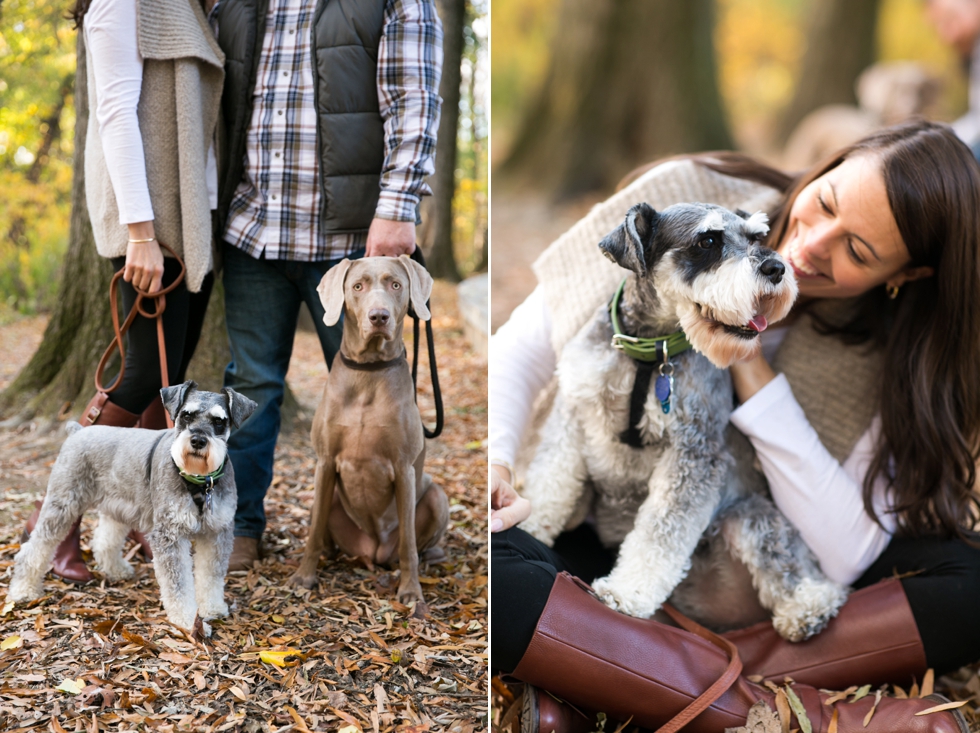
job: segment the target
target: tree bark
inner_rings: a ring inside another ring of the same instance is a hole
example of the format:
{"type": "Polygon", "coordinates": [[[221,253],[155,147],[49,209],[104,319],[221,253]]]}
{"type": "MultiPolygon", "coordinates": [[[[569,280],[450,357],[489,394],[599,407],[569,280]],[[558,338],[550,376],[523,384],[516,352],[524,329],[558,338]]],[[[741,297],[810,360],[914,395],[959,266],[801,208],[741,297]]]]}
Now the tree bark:
{"type": "Polygon", "coordinates": [[[513,182],[528,184],[559,197],[612,188],[621,177],[635,167],[667,155],[700,150],[731,148],[731,139],[718,94],[713,39],[714,1],[706,0],[563,0],[548,75],[537,101],[524,119],[512,152],[499,173],[513,182]]]}
{"type": "Polygon", "coordinates": [[[462,58],[466,12],[466,0],[437,0],[444,33],[443,51],[444,55],[440,92],[442,107],[434,165],[435,170],[431,180],[433,195],[429,211],[432,221],[426,232],[426,262],[429,272],[435,277],[457,282],[461,279],[455,260],[453,249],[453,198],[455,191],[455,180],[461,77],[460,69],[462,58]]]}
{"type": "Polygon", "coordinates": [[[875,61],[875,32],[881,0],[812,0],[807,24],[809,40],[793,98],[783,116],[780,125],[780,142],[784,143],[803,117],[819,107],[829,104],[856,104],[855,83],[861,72],[875,61]]]}

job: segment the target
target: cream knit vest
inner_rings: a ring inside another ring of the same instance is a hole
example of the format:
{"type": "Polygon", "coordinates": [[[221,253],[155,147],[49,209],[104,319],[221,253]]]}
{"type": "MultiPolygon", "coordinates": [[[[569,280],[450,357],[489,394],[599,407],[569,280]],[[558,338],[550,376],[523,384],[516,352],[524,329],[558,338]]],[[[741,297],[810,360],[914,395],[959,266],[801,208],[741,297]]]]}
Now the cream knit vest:
{"type": "MultiPolygon", "coordinates": [[[[148,187],[153,210],[156,237],[183,258],[187,268],[186,283],[189,290],[198,293],[204,278],[212,268],[212,223],[207,188],[206,161],[217,123],[224,72],[224,58],[198,0],[136,0],[138,47],[144,61],[138,116],[143,141],[148,187]]],[[[126,226],[120,224],[117,201],[109,178],[96,113],[97,101],[92,64],[88,63],[89,116],[85,156],[86,197],[98,253],[106,258],[126,255],[128,232],[126,226]]]]}
{"type": "MultiPolygon", "coordinates": [[[[609,300],[626,271],[605,258],[597,247],[599,241],[623,221],[626,211],[635,203],[646,202],[658,210],[675,203],[699,201],[747,211],[771,211],[780,200],[779,192],[759,184],[719,174],[691,161],[670,161],[654,168],[596,207],[544,251],[533,266],[552,317],[552,343],[559,356],[565,343],[581,329],[599,306],[609,300]]],[[[805,314],[794,323],[781,346],[773,367],[786,375],[795,396],[828,451],[841,463],[847,458],[877,411],[877,385],[882,366],[879,356],[862,347],[848,347],[832,336],[822,336],[814,329],[811,317],[805,314]]],[[[830,318],[851,306],[849,301],[827,301],[817,302],[811,311],[830,318]]]]}

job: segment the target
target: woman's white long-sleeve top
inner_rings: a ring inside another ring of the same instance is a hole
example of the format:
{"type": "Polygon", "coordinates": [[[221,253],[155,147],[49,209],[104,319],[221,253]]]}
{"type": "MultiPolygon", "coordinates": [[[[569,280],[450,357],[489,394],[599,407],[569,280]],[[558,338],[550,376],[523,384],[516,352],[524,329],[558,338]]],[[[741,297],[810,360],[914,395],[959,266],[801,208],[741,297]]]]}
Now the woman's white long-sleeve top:
{"type": "MultiPolygon", "coordinates": [[[[887,512],[886,485],[882,478],[875,480],[874,505],[882,526],[865,512],[861,489],[874,451],[880,423],[876,417],[842,465],[827,451],[796,400],[785,377],[780,375],[734,411],[730,421],[749,438],[755,449],[776,504],[798,530],[819,561],[825,574],[839,583],[852,584],[885,550],[895,529],[894,517],[887,512]]],[[[491,404],[489,428],[491,462],[513,464],[531,412],[533,401],[552,377],[557,361],[551,342],[551,318],[539,287],[517,308],[491,339],[489,370],[491,404]]],[[[764,352],[777,349],[784,329],[773,328],[765,333],[764,352]]]]}
{"type": "MultiPolygon", "coordinates": [[[[136,0],[92,0],[83,22],[88,62],[92,65],[98,103],[94,113],[98,119],[106,164],[118,205],[121,225],[153,220],[154,216],[147,183],[144,150],[137,114],[143,75],[143,60],[138,50],[136,0]]],[[[210,208],[217,209],[217,167],[213,144],[208,151],[206,171],[210,208]]]]}

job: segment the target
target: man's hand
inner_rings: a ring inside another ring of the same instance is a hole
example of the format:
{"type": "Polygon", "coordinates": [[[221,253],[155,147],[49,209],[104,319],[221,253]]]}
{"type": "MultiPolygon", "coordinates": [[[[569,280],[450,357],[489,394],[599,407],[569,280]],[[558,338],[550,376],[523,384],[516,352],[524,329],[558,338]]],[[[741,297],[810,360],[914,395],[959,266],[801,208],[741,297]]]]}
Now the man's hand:
{"type": "Polygon", "coordinates": [[[415,222],[403,222],[374,218],[369,230],[366,246],[366,256],[398,256],[402,254],[411,255],[415,248],[415,222]]]}
{"type": "Polygon", "coordinates": [[[514,526],[527,518],[531,512],[531,505],[529,501],[518,494],[497,472],[497,467],[493,466],[491,470],[491,532],[500,532],[514,526]]]}

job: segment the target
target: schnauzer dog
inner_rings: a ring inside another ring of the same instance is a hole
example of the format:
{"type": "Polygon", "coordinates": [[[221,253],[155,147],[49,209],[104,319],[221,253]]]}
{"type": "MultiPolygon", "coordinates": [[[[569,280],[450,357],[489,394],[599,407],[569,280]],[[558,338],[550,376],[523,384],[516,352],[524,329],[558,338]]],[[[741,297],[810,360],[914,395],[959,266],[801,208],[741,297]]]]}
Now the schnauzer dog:
{"type": "MultiPolygon", "coordinates": [[[[94,425],[84,429],[77,423],[67,424],[68,436],[53,467],[39,519],[28,541],[19,549],[6,599],[25,602],[42,596],[42,580],[59,542],[67,535],[75,519],[91,508],[98,508],[101,517],[93,536],[92,549],[100,571],[112,581],[130,578],[135,573],[121,553],[131,526],[146,532],[154,555],[154,567],[168,619],[178,626],[192,630],[197,616],[204,620],[228,615],[228,608],[224,600],[224,580],[233,543],[233,523],[238,501],[233,468],[227,457],[227,438],[255,409],[256,403],[228,388],[219,394],[198,390],[192,380],[180,385],[161,389],[162,400],[176,428],[160,431],[94,425]]],[[[210,628],[204,623],[204,634],[210,635],[210,628]]]]}
{"type": "Polygon", "coordinates": [[[645,203],[630,208],[624,223],[598,244],[607,257],[631,272],[609,307],[604,307],[564,348],[558,364],[558,394],[542,433],[542,441],[528,470],[524,490],[533,512],[521,527],[550,546],[560,531],[581,521],[592,501],[597,530],[605,546],[620,546],[615,568],[592,586],[607,605],[636,617],[650,617],[669,598],[682,610],[697,615],[699,589],[683,581],[694,563],[708,566],[726,552],[746,565],[762,606],[771,613],[776,630],[788,640],[801,641],[822,629],[847,598],[845,589],[825,578],[796,530],[768,498],[762,477],[735,461],[725,437],[734,398],[727,366],[760,353],[759,332],[788,313],[797,295],[796,282],[780,256],[760,243],[768,232],[767,216],[696,203],[674,205],[658,213],[645,203]]]}

